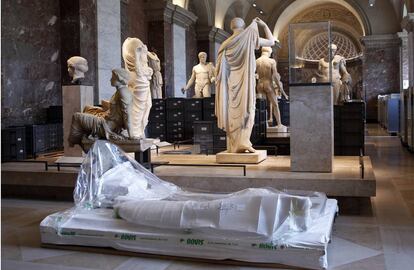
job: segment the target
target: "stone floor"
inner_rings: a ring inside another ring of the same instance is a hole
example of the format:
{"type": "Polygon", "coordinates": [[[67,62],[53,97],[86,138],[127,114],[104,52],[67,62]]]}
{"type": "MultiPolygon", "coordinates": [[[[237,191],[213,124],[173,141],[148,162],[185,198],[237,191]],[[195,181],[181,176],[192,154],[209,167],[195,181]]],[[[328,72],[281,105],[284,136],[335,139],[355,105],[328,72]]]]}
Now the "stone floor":
{"type": "MultiPolygon", "coordinates": [[[[373,211],[373,216],[348,216],[340,215],[335,222],[329,258],[330,269],[342,270],[383,269],[398,270],[413,269],[414,261],[414,156],[401,147],[398,137],[380,136],[367,136],[366,141],[366,154],[371,157],[377,181],[377,197],[372,199],[373,211]]],[[[51,269],[68,270],[93,269],[142,270],[146,269],[157,270],[166,269],[170,270],[181,269],[236,269],[252,270],[260,268],[217,265],[152,259],[136,258],[40,248],[40,238],[38,226],[40,222],[46,215],[70,207],[72,203],[57,202],[17,200],[2,200],[2,249],[2,260],[1,265],[2,269],[51,269]]],[[[368,135],[376,135],[374,131],[368,135]]]]}

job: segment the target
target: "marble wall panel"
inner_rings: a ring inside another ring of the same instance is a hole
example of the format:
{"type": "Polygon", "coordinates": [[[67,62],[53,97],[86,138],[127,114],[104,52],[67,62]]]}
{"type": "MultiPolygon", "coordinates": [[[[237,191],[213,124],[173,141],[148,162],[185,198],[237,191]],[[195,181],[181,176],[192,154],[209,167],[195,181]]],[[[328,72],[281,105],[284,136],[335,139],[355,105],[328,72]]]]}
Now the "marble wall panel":
{"type": "MultiPolygon", "coordinates": [[[[169,25],[164,23],[163,21],[150,21],[147,26],[148,27],[147,46],[150,51],[156,52],[160,60],[161,64],[161,72],[163,76],[164,83],[163,88],[163,93],[165,93],[166,84],[171,85],[165,81],[167,81],[166,77],[170,76],[171,72],[170,73],[171,68],[166,69],[166,62],[164,44],[164,37],[166,37],[168,42],[170,40],[170,33],[164,34],[167,31],[171,31],[169,25]]],[[[168,46],[170,51],[172,46],[168,43],[167,48],[168,46]]],[[[169,56],[169,52],[167,52],[167,56],[169,56]]]]}
{"type": "Polygon", "coordinates": [[[174,72],[173,65],[174,61],[173,46],[174,48],[173,42],[173,38],[172,25],[168,22],[163,22],[164,28],[164,39],[159,42],[163,42],[162,47],[161,47],[164,51],[164,89],[165,97],[174,97],[174,72]]]}
{"type": "Polygon", "coordinates": [[[106,0],[97,0],[97,53],[98,75],[98,82],[99,96],[94,98],[100,100],[104,99],[109,100],[113,94],[114,90],[110,84],[111,72],[112,69],[121,67],[121,31],[120,8],[120,1],[106,0]]]}
{"type": "Polygon", "coordinates": [[[180,89],[186,85],[187,71],[187,61],[188,55],[187,57],[186,40],[186,29],[176,24],[172,24],[173,42],[173,63],[174,67],[173,82],[173,97],[184,97],[184,95],[180,89]]]}
{"type": "Polygon", "coordinates": [[[399,46],[392,46],[394,47],[376,48],[369,47],[365,50],[363,64],[363,85],[366,104],[367,121],[372,122],[377,121],[377,96],[379,95],[393,93],[398,93],[400,88],[399,71],[399,46]]]}
{"type": "Polygon", "coordinates": [[[132,1],[121,1],[121,43],[128,37],[136,37],[146,44],[148,43],[148,26],[146,20],[145,8],[144,4],[144,0],[136,0],[132,1]]]}
{"type": "MultiPolygon", "coordinates": [[[[187,82],[190,78],[192,73],[192,68],[196,65],[198,64],[198,51],[196,35],[194,25],[191,25],[186,31],[186,80],[187,82]]],[[[194,88],[191,88],[191,91],[186,91],[187,97],[191,97],[194,96],[194,88]]],[[[208,51],[206,51],[207,53],[208,55],[208,51]]],[[[185,85],[181,86],[184,87],[185,85]]]]}
{"type": "Polygon", "coordinates": [[[46,119],[45,108],[54,105],[61,105],[61,96],[60,36],[60,12],[59,1],[52,0],[30,1],[2,0],[1,17],[2,45],[1,50],[2,57],[1,74],[1,101],[2,127],[13,125],[21,125],[37,123],[43,123],[46,119]]]}

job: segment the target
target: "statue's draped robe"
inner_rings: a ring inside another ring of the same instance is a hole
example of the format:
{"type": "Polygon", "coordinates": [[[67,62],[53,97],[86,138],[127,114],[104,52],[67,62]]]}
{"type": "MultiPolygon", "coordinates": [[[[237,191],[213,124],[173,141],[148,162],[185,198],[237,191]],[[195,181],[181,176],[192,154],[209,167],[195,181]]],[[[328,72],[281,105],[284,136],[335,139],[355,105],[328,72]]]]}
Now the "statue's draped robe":
{"type": "Polygon", "coordinates": [[[259,49],[259,34],[256,22],[252,22],[248,27],[238,34],[230,37],[222,44],[219,50],[216,71],[216,103],[215,111],[218,122],[218,127],[226,131],[227,135],[227,152],[232,153],[242,153],[252,146],[250,139],[251,134],[254,123],[256,95],[255,90],[255,67],[256,69],[255,49],[259,49]]]}

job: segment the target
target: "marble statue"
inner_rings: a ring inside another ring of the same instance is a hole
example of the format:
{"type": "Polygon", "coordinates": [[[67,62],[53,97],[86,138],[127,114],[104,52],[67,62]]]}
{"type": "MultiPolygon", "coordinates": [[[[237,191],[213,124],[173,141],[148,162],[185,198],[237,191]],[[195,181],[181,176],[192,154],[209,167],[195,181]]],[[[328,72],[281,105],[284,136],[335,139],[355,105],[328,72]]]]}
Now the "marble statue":
{"type": "Polygon", "coordinates": [[[148,123],[148,119],[152,103],[151,97],[150,82],[154,71],[148,66],[148,50],[146,45],[142,41],[137,38],[127,38],[124,42],[122,48],[122,54],[125,65],[125,69],[129,71],[130,75],[130,79],[128,86],[132,94],[132,120],[131,118],[132,128],[131,132],[133,137],[141,138],[145,138],[145,129],[148,123]]]}
{"type": "Polygon", "coordinates": [[[86,59],[82,57],[78,56],[73,56],[67,60],[68,71],[69,75],[72,79],[71,83],[74,84],[81,84],[83,78],[85,77],[84,72],[85,74],[88,70],[88,63],[86,59]]]}
{"type": "Polygon", "coordinates": [[[92,106],[86,107],[83,113],[75,113],[72,118],[72,123],[70,133],[68,139],[70,147],[78,143],[83,149],[82,140],[84,136],[102,139],[121,140],[136,139],[132,133],[132,95],[127,85],[130,78],[129,72],[124,69],[112,69],[111,85],[115,87],[116,91],[108,103],[109,108],[91,107],[92,106]]]}
{"type": "MultiPolygon", "coordinates": [[[[346,68],[346,61],[344,57],[336,54],[337,48],[336,44],[331,44],[330,52],[331,56],[332,70],[332,75],[333,97],[334,105],[337,105],[351,99],[351,87],[352,79],[346,68]]],[[[321,83],[322,82],[329,82],[329,63],[323,57],[319,62],[318,70],[321,83]]]]}
{"type": "Polygon", "coordinates": [[[277,70],[277,65],[274,59],[270,58],[272,51],[272,47],[262,47],[262,52],[261,56],[256,61],[256,71],[258,82],[256,87],[258,96],[260,98],[267,98],[268,102],[272,105],[271,107],[270,114],[273,114],[276,119],[277,123],[277,129],[286,133],[287,129],[281,122],[280,112],[278,104],[278,98],[282,93],[286,99],[289,99],[283,89],[283,85],[280,80],[280,76],[277,70]]]}
{"type": "Polygon", "coordinates": [[[150,84],[151,94],[153,99],[162,99],[162,89],[163,81],[161,71],[160,59],[158,57],[156,53],[152,52],[148,52],[148,63],[150,68],[152,68],[153,72],[153,73],[150,84]]]}
{"type": "Polygon", "coordinates": [[[182,90],[183,94],[186,91],[195,83],[195,88],[194,86],[195,93],[194,98],[211,97],[211,84],[215,82],[214,70],[214,66],[211,62],[207,63],[207,53],[201,51],[198,55],[199,60],[199,64],[193,67],[191,77],[186,86],[182,90]]]}
{"type": "Polygon", "coordinates": [[[245,22],[240,18],[234,18],[231,22],[231,27],[233,34],[226,40],[222,44],[219,49],[218,54],[216,72],[216,94],[215,113],[217,117],[218,127],[226,131],[227,139],[227,153],[243,153],[247,152],[254,153],[255,151],[250,141],[251,134],[254,123],[255,113],[256,91],[255,71],[256,67],[255,50],[262,46],[273,46],[275,42],[273,35],[267,25],[259,18],[255,18],[249,26],[245,28],[245,22]],[[260,38],[259,34],[258,25],[262,27],[267,38],[260,38]]]}

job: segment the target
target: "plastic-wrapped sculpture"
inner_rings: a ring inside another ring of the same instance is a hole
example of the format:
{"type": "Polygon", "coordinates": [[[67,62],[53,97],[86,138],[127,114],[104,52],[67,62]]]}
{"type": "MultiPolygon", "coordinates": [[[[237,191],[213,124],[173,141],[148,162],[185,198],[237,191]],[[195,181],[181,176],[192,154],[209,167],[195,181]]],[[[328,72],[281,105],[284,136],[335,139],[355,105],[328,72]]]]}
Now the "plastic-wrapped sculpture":
{"type": "Polygon", "coordinates": [[[261,46],[274,46],[274,38],[269,28],[261,19],[257,18],[246,28],[243,19],[239,18],[234,18],[231,22],[231,27],[233,34],[227,40],[223,42],[219,50],[216,71],[216,106],[215,111],[218,122],[218,127],[226,131],[227,137],[227,153],[235,153],[256,152],[250,141],[251,132],[254,124],[256,95],[255,78],[256,61],[254,51],[261,46]],[[266,35],[265,39],[259,37],[258,24],[262,27],[266,35]]]}
{"type": "Polygon", "coordinates": [[[287,100],[289,98],[284,91],[283,86],[280,80],[280,76],[277,70],[276,61],[270,57],[272,51],[271,47],[262,47],[262,55],[256,61],[256,71],[258,78],[257,91],[258,95],[267,98],[267,99],[273,107],[271,111],[271,115],[273,113],[275,117],[277,122],[277,128],[282,129],[286,129],[286,127],[282,125],[281,121],[280,112],[277,99],[282,93],[287,100]]]}
{"type": "Polygon", "coordinates": [[[122,53],[125,65],[125,69],[129,71],[130,75],[130,79],[128,86],[132,94],[132,116],[131,121],[132,127],[131,132],[133,137],[140,138],[146,137],[144,132],[148,122],[149,113],[152,106],[150,83],[153,74],[153,70],[148,65],[148,50],[146,45],[142,41],[137,38],[127,38],[124,42],[122,48],[122,53]]]}
{"type": "Polygon", "coordinates": [[[152,98],[155,99],[162,99],[162,89],[163,81],[161,71],[160,60],[155,52],[148,52],[148,63],[150,67],[153,71],[153,73],[150,86],[152,98]]]}
{"type": "MultiPolygon", "coordinates": [[[[333,95],[334,105],[337,105],[351,99],[351,87],[352,79],[346,68],[346,61],[344,57],[336,54],[337,48],[336,44],[331,44],[330,53],[331,53],[332,71],[332,77],[333,95]]],[[[323,58],[319,60],[319,65],[318,69],[320,78],[322,82],[329,82],[329,63],[323,58]]]]}
{"type": "Polygon", "coordinates": [[[211,85],[215,80],[214,70],[214,66],[211,62],[207,63],[207,53],[201,51],[198,55],[199,60],[199,64],[193,67],[191,77],[186,86],[182,90],[183,93],[191,87],[195,82],[195,88],[194,86],[195,93],[194,98],[211,97],[211,85]]]}
{"type": "Polygon", "coordinates": [[[80,84],[85,76],[84,73],[88,72],[88,63],[86,59],[82,57],[78,56],[73,56],[67,60],[68,71],[69,75],[72,79],[71,83],[74,84],[80,84]]]}
{"type": "Polygon", "coordinates": [[[70,146],[78,144],[83,148],[82,139],[85,136],[96,137],[102,139],[122,140],[129,139],[135,139],[132,133],[132,96],[127,86],[127,84],[130,78],[129,73],[124,69],[114,69],[112,72],[111,85],[116,87],[116,91],[109,102],[108,109],[106,110],[99,107],[86,107],[83,113],[75,113],[72,118],[72,123],[70,133],[68,138],[70,146]]]}

